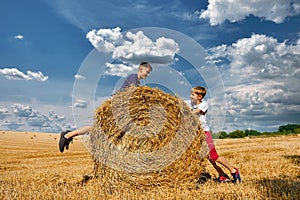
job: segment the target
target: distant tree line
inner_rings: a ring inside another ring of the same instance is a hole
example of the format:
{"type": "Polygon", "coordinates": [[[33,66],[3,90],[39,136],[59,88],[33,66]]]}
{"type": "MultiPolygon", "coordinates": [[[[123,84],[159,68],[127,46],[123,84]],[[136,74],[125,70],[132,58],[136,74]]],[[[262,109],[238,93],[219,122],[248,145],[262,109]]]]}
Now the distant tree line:
{"type": "Polygon", "coordinates": [[[295,134],[299,134],[300,132],[300,124],[289,124],[285,125],[279,126],[278,131],[272,132],[261,132],[254,130],[249,129],[242,131],[244,130],[236,130],[232,132],[228,133],[224,131],[221,131],[217,133],[212,133],[214,139],[215,138],[223,139],[226,138],[237,138],[261,136],[273,136],[282,135],[295,134]]]}

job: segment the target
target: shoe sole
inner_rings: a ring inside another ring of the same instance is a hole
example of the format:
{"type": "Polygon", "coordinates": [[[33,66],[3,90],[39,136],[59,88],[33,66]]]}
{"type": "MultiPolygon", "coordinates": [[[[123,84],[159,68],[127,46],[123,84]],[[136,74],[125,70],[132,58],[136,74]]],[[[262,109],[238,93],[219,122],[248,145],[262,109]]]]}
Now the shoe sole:
{"type": "Polygon", "coordinates": [[[59,145],[59,149],[61,153],[63,153],[65,145],[61,144],[64,142],[61,140],[65,139],[64,136],[66,133],[67,132],[61,132],[60,136],[59,145]]]}

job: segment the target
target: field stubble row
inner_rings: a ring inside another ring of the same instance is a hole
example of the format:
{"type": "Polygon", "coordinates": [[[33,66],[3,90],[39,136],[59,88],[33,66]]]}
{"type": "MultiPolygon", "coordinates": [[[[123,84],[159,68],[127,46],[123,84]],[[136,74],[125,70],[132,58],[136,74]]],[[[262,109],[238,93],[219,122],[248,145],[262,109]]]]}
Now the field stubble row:
{"type": "MultiPolygon", "coordinates": [[[[112,194],[102,190],[96,178],[85,182],[83,179],[93,172],[93,162],[90,155],[80,141],[76,140],[71,145],[69,150],[63,153],[58,152],[57,145],[59,135],[57,134],[22,132],[6,132],[2,131],[0,134],[0,153],[1,157],[0,164],[0,199],[121,199],[300,199],[300,135],[260,138],[236,139],[226,139],[216,141],[216,147],[220,154],[239,167],[243,180],[242,184],[234,185],[230,183],[220,184],[211,179],[204,183],[191,187],[190,185],[186,187],[158,187],[145,190],[120,189],[116,188],[112,194]]],[[[214,178],[218,175],[207,161],[206,170],[214,178]]]]}

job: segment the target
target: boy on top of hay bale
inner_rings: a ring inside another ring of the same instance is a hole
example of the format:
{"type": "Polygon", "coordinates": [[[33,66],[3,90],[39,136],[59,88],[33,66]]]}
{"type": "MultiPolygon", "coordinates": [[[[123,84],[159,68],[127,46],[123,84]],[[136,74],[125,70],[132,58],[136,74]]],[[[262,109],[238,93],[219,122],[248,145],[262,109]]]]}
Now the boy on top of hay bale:
{"type": "MultiPolygon", "coordinates": [[[[136,86],[136,87],[140,85],[140,80],[142,79],[146,79],[152,70],[152,66],[147,62],[141,62],[139,66],[138,71],[137,73],[134,73],[128,76],[123,83],[120,89],[122,91],[128,87],[132,85],[136,86]]],[[[70,142],[73,140],[73,137],[87,133],[91,130],[91,126],[85,126],[83,127],[73,131],[68,130],[63,132],[61,132],[59,143],[59,148],[60,152],[63,152],[65,148],[68,150],[70,142]]]]}
{"type": "Polygon", "coordinates": [[[209,148],[209,160],[213,166],[217,171],[219,174],[218,181],[221,183],[230,181],[230,179],[226,173],[222,170],[222,168],[217,165],[216,162],[219,163],[225,167],[229,170],[233,178],[233,183],[237,183],[237,181],[241,182],[241,177],[239,171],[236,167],[234,167],[224,158],[219,156],[215,148],[211,133],[206,121],[206,115],[208,108],[208,103],[202,99],[206,96],[206,88],[199,86],[195,87],[191,89],[191,94],[190,96],[193,113],[197,114],[201,123],[201,125],[205,133],[206,137],[205,139],[207,144],[209,148]]]}

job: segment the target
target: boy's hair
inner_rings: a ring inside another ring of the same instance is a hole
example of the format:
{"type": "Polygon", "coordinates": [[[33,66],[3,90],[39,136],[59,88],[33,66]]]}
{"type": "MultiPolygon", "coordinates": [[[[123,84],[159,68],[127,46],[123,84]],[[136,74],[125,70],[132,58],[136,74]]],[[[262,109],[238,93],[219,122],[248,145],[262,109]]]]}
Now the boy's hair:
{"type": "Polygon", "coordinates": [[[147,62],[141,62],[139,66],[139,70],[141,67],[146,67],[150,69],[151,72],[152,70],[152,66],[147,62]]]}
{"type": "Polygon", "coordinates": [[[201,95],[202,97],[203,99],[206,94],[207,90],[207,89],[203,87],[199,86],[195,86],[197,87],[193,87],[191,91],[198,95],[201,95]]]}

